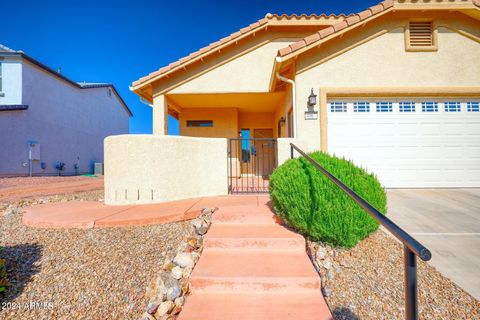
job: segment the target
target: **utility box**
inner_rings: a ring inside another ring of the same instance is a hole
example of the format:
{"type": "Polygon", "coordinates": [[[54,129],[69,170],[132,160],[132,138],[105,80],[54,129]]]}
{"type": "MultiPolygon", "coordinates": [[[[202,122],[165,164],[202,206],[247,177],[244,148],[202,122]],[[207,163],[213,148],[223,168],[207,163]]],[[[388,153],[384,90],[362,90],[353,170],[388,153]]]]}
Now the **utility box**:
{"type": "Polygon", "coordinates": [[[94,174],[97,175],[103,175],[104,173],[104,168],[103,163],[94,163],[94,174]]]}
{"type": "Polygon", "coordinates": [[[35,161],[36,160],[40,161],[40,144],[36,142],[29,142],[29,160],[35,161]]]}

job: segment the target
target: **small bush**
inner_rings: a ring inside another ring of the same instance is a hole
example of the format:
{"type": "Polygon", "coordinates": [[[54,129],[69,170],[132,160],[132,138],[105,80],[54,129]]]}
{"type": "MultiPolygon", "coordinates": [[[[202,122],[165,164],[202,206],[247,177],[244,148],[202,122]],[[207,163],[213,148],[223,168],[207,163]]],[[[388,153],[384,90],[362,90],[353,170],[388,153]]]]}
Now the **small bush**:
{"type": "MultiPolygon", "coordinates": [[[[6,290],[7,285],[6,272],[5,261],[2,259],[0,259],[0,294],[6,290]]],[[[1,247],[0,249],[1,251],[1,247]]]]}
{"type": "MultiPolygon", "coordinates": [[[[290,159],[275,170],[270,178],[270,193],[275,210],[284,220],[287,224],[314,241],[321,241],[336,246],[350,248],[356,245],[359,241],[378,228],[379,223],[367,213],[351,199],[344,192],[304,158],[290,159]]],[[[315,152],[309,155],[350,188],[381,212],[386,213],[386,194],[375,176],[356,166],[350,161],[319,152],[315,152]]]]}

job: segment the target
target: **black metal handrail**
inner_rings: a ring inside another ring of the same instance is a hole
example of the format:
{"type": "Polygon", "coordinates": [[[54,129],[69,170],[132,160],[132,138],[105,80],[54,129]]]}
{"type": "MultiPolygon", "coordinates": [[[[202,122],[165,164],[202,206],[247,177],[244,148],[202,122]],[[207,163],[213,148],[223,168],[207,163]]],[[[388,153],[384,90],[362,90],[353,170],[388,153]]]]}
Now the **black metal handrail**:
{"type": "Polygon", "coordinates": [[[404,278],[405,300],[405,319],[410,320],[418,320],[417,269],[416,256],[419,256],[422,260],[426,261],[430,260],[432,255],[429,250],[387,217],[376,209],[365,200],[348,187],[308,155],[291,142],[291,158],[294,158],[294,149],[325,175],[334,183],[339,187],[363,209],[379,222],[383,226],[394,235],[397,239],[403,243],[404,247],[404,260],[405,274],[404,278]]]}

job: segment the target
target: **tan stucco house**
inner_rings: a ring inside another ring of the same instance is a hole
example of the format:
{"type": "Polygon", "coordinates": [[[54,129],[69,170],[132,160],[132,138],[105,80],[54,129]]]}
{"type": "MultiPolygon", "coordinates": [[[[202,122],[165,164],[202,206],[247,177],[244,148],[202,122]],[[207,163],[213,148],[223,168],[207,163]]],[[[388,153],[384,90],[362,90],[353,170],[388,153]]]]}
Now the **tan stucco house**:
{"type": "Polygon", "coordinates": [[[272,168],[289,158],[291,141],[306,151],[321,150],[351,159],[357,164],[376,174],[385,187],[433,188],[446,187],[480,187],[480,0],[423,1],[387,0],[356,14],[347,15],[282,15],[268,14],[262,19],[196,52],[133,82],[131,89],[153,107],[153,135],[125,135],[106,138],[106,202],[111,204],[158,202],[192,197],[225,194],[235,191],[234,183],[249,181],[249,177],[262,176],[263,184],[272,168]],[[167,136],[167,118],[169,114],[179,120],[180,136],[167,136]]]}

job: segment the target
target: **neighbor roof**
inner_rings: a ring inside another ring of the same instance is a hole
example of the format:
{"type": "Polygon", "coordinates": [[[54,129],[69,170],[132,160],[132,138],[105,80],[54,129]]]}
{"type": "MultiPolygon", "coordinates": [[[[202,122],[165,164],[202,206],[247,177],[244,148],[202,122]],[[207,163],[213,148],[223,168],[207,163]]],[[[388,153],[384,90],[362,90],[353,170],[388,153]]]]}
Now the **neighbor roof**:
{"type": "Polygon", "coordinates": [[[109,83],[96,83],[76,82],[72,80],[60,73],[55,71],[49,67],[21,51],[16,51],[5,46],[0,43],[0,55],[7,56],[19,56],[37,66],[56,77],[61,79],[76,87],[80,89],[84,89],[104,87],[110,87],[117,96],[127,112],[130,116],[134,115],[120,95],[113,84],[109,83]]]}

